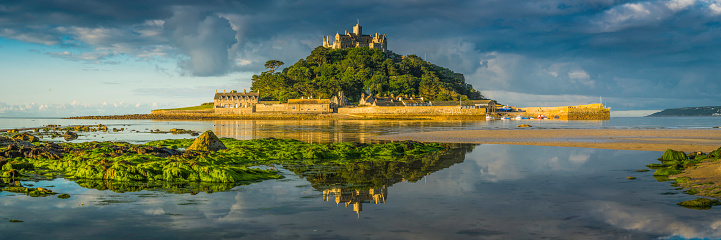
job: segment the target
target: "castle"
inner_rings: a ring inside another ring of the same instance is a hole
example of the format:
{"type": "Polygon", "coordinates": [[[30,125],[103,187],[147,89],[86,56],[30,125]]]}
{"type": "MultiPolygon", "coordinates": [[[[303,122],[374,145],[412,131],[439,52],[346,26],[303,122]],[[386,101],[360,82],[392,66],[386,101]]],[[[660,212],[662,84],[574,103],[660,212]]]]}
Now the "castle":
{"type": "Polygon", "coordinates": [[[349,34],[346,30],[344,35],[341,35],[337,32],[335,36],[335,39],[331,45],[329,36],[324,36],[323,41],[323,47],[328,48],[337,49],[341,49],[359,47],[368,47],[372,49],[376,48],[380,49],[385,52],[387,48],[386,36],[375,32],[375,35],[362,35],[362,26],[356,24],[353,28],[353,32],[349,34]]]}

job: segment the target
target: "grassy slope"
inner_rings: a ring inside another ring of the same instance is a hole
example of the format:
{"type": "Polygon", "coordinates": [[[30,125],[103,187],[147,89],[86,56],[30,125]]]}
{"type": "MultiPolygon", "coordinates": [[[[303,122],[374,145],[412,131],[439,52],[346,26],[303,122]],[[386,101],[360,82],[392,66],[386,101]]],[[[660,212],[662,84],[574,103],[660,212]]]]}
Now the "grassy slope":
{"type": "Polygon", "coordinates": [[[188,107],[169,109],[155,109],[158,110],[171,111],[190,110],[206,110],[213,109],[213,105],[211,104],[202,104],[204,105],[188,107]]]}

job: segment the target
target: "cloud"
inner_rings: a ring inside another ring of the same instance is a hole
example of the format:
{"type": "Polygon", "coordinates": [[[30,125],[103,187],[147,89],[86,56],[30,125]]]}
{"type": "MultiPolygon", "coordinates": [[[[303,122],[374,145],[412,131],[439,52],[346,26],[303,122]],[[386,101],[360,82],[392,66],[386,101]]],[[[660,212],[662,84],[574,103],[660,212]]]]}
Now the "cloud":
{"type": "Polygon", "coordinates": [[[25,28],[13,29],[5,28],[0,30],[0,36],[25,42],[36,43],[46,45],[57,45],[62,43],[62,40],[55,34],[51,32],[49,33],[40,31],[36,31],[39,29],[25,28]]]}
{"type": "Polygon", "coordinates": [[[179,7],[174,11],[174,15],[164,23],[164,28],[170,36],[172,44],[179,48],[182,53],[190,58],[179,61],[179,66],[194,76],[216,76],[226,74],[230,68],[234,54],[229,52],[233,45],[237,43],[236,32],[231,26],[228,19],[222,18],[214,14],[210,14],[193,9],[181,7],[179,7]]]}
{"type": "MultiPolygon", "coordinates": [[[[308,55],[310,51],[321,44],[322,36],[350,30],[359,18],[366,32],[387,34],[389,50],[401,54],[416,54],[436,64],[464,74],[467,81],[483,92],[504,92],[538,96],[558,96],[553,100],[543,97],[549,103],[566,102],[569,95],[592,99],[601,96],[619,100],[616,106],[659,108],[671,107],[654,102],[662,96],[673,99],[667,102],[674,106],[683,105],[718,105],[721,93],[705,90],[719,88],[721,45],[716,44],[720,39],[721,0],[658,0],[623,1],[605,0],[493,1],[489,0],[473,1],[404,0],[400,1],[323,2],[314,0],[289,2],[280,0],[235,2],[217,1],[199,3],[192,1],[138,1],[104,2],[73,0],[48,0],[43,1],[13,1],[0,3],[0,38],[38,44],[39,53],[66,60],[100,64],[116,64],[131,68],[132,62],[143,61],[163,75],[208,76],[226,76],[232,73],[260,73],[266,60],[276,59],[285,62],[287,67],[308,55]]],[[[197,81],[177,88],[201,88],[207,81],[197,81]]],[[[514,102],[518,99],[496,94],[501,102],[514,102]]]]}
{"type": "Polygon", "coordinates": [[[670,9],[674,11],[678,11],[683,10],[694,4],[697,1],[695,0],[671,0],[666,3],[666,6],[670,9]]]}
{"type": "Polygon", "coordinates": [[[8,117],[67,117],[78,116],[101,115],[116,115],[125,114],[148,113],[153,109],[164,108],[181,107],[175,104],[142,103],[114,102],[110,103],[106,102],[102,103],[83,103],[75,100],[70,103],[54,104],[27,103],[21,104],[8,104],[0,101],[0,113],[8,117]]]}

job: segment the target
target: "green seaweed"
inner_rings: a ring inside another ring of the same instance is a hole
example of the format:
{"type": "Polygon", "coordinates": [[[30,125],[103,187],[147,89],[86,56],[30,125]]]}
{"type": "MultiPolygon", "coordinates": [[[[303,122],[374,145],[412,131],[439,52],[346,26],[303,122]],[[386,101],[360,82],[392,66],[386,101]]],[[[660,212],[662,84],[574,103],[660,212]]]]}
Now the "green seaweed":
{"type": "Polygon", "coordinates": [[[714,199],[702,198],[698,198],[696,199],[690,200],[677,203],[677,205],[688,208],[693,209],[702,210],[706,210],[710,209],[714,206],[721,205],[721,201],[714,199]]]}
{"type": "Polygon", "coordinates": [[[42,188],[29,188],[21,186],[8,186],[3,189],[4,191],[16,193],[20,193],[33,197],[46,197],[44,196],[58,194],[48,189],[42,188]]]}
{"type": "Polygon", "coordinates": [[[220,138],[227,148],[216,152],[192,151],[159,154],[157,148],[183,149],[191,145],[194,139],[187,139],[154,141],[143,145],[139,145],[122,142],[100,142],[64,143],[60,144],[66,153],[60,159],[36,158],[14,158],[2,167],[4,177],[15,177],[40,179],[60,177],[74,180],[83,187],[120,192],[135,191],[146,189],[168,189],[172,192],[187,193],[225,191],[242,184],[269,179],[278,179],[283,177],[274,170],[254,168],[258,166],[281,164],[328,165],[352,165],[359,162],[408,162],[419,156],[447,149],[446,145],[434,143],[402,142],[379,144],[336,143],[332,144],[312,144],[290,139],[267,139],[239,140],[227,138],[220,138]]]}

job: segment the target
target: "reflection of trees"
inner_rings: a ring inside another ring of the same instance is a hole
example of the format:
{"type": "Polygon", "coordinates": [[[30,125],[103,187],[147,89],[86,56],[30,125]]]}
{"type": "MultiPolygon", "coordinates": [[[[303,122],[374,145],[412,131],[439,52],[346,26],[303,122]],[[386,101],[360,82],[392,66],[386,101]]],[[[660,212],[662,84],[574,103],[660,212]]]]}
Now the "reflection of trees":
{"type": "Polygon", "coordinates": [[[329,195],[333,195],[336,203],[354,204],[354,211],[361,212],[363,202],[385,203],[387,195],[387,188],[396,183],[404,181],[415,182],[430,174],[464,161],[466,153],[471,152],[476,145],[466,144],[449,144],[450,149],[444,151],[432,153],[418,157],[412,157],[398,161],[369,161],[359,162],[343,165],[287,165],[286,168],[309,181],[314,188],[323,191],[324,201],[330,201],[329,195]]]}

